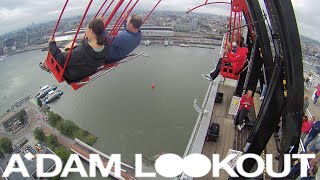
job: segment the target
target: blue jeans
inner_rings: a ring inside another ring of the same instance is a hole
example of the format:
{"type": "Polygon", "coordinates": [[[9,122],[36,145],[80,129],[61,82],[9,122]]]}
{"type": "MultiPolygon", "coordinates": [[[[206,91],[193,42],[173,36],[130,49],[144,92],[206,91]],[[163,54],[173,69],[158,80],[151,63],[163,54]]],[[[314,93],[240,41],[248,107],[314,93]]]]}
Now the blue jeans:
{"type": "Polygon", "coordinates": [[[316,104],[319,96],[315,95],[314,100],[314,102],[312,103],[316,104]]]}
{"type": "Polygon", "coordinates": [[[312,136],[309,134],[307,139],[305,143],[304,142],[304,147],[307,152],[307,147],[309,144],[316,136],[312,136]]]}
{"type": "Polygon", "coordinates": [[[264,83],[262,93],[261,92],[261,97],[264,97],[266,93],[267,89],[267,87],[264,83]]]}
{"type": "Polygon", "coordinates": [[[301,136],[301,140],[303,144],[305,137],[309,134],[306,133],[302,133],[301,136]]]}

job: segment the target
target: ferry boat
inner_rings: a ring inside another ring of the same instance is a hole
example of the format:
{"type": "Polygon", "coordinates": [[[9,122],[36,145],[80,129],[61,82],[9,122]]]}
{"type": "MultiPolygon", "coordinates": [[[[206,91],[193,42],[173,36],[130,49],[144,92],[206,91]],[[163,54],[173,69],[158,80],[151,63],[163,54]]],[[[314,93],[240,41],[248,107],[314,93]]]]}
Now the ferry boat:
{"type": "Polygon", "coordinates": [[[144,45],[147,46],[149,46],[151,42],[150,40],[146,40],[145,42],[144,40],[144,45]]]}
{"type": "Polygon", "coordinates": [[[187,44],[186,44],[183,43],[178,46],[182,47],[190,47],[189,43],[187,44]]]}
{"type": "Polygon", "coordinates": [[[55,100],[56,99],[61,97],[63,93],[63,92],[64,91],[60,90],[56,92],[55,92],[48,96],[44,99],[43,103],[47,104],[55,100]]]}
{"type": "Polygon", "coordinates": [[[43,101],[53,94],[54,94],[55,90],[52,90],[48,92],[46,96],[45,96],[43,101]]]}
{"type": "Polygon", "coordinates": [[[48,88],[42,91],[41,92],[40,94],[35,97],[37,98],[44,98],[50,91],[58,89],[56,88],[58,87],[54,85],[50,88],[48,88]]]}
{"type": "Polygon", "coordinates": [[[36,98],[44,91],[49,88],[49,85],[46,85],[42,87],[41,86],[39,91],[34,97],[36,98]]]}

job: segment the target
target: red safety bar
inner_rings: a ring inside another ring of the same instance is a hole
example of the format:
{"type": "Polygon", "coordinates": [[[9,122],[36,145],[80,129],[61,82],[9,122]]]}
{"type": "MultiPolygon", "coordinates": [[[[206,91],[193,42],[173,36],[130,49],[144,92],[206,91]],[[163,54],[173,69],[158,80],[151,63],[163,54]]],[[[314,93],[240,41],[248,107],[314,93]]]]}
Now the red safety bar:
{"type": "MultiPolygon", "coordinates": [[[[241,36],[242,32],[241,26],[242,20],[242,13],[246,17],[247,25],[248,23],[248,28],[251,34],[251,37],[254,38],[254,34],[253,27],[249,13],[248,7],[245,0],[232,0],[232,2],[208,2],[208,0],[204,0],[206,1],[204,3],[193,8],[188,10],[187,13],[189,13],[196,9],[206,5],[215,4],[231,4],[231,7],[228,26],[230,30],[226,32],[226,36],[224,46],[225,51],[228,44],[232,45],[232,42],[236,42],[240,43],[241,36]],[[234,33],[237,31],[237,34],[234,33]],[[235,38],[236,35],[236,40],[235,38]]],[[[246,58],[246,54],[240,53],[231,53],[233,47],[230,47],[227,52],[223,54],[222,64],[220,74],[224,77],[238,80],[240,72],[245,62],[246,58]]]]}

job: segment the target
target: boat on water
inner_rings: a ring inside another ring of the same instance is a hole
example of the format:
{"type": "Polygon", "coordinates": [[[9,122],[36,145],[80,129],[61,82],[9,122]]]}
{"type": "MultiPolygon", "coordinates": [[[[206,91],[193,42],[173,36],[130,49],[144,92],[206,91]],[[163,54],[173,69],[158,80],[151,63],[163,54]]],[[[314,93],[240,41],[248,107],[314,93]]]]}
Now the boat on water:
{"type": "Polygon", "coordinates": [[[144,45],[147,46],[149,46],[151,42],[150,40],[146,40],[145,42],[144,40],[144,45]]]}
{"type": "Polygon", "coordinates": [[[178,46],[182,47],[190,47],[189,43],[187,44],[183,43],[178,46]]]}
{"type": "Polygon", "coordinates": [[[43,101],[53,94],[54,94],[55,90],[52,90],[48,92],[46,96],[45,96],[43,101]]]}
{"type": "Polygon", "coordinates": [[[44,91],[45,89],[49,88],[49,85],[46,85],[42,87],[41,86],[40,91],[44,91]]]}
{"type": "Polygon", "coordinates": [[[47,104],[55,100],[56,99],[60,98],[62,96],[63,92],[64,91],[61,90],[57,91],[51,94],[44,99],[43,103],[47,104]]]}
{"type": "Polygon", "coordinates": [[[170,40],[169,45],[173,45],[174,44],[172,40],[171,42],[170,40]]]}
{"type": "Polygon", "coordinates": [[[39,93],[36,97],[37,98],[44,98],[50,91],[58,89],[57,88],[57,86],[56,85],[52,85],[51,88],[47,88],[39,93]]]}
{"type": "Polygon", "coordinates": [[[49,85],[46,85],[42,87],[41,86],[39,91],[34,97],[36,98],[44,91],[49,88],[49,85]]]}
{"type": "Polygon", "coordinates": [[[164,46],[168,46],[169,45],[169,41],[167,40],[164,41],[164,46]]]}

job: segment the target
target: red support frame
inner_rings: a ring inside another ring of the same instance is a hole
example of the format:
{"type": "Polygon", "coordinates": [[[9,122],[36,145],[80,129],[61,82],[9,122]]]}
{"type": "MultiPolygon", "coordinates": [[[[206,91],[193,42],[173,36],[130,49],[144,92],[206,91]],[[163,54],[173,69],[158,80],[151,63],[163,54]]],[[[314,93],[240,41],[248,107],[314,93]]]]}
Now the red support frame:
{"type": "MultiPolygon", "coordinates": [[[[130,0],[120,15],[115,24],[110,32],[107,37],[108,40],[110,36],[112,36],[116,35],[116,31],[118,25],[119,26],[121,27],[122,24],[121,23],[123,16],[124,12],[126,11],[130,4],[131,4],[132,0],[130,0]]],[[[108,45],[109,46],[111,43],[108,44],[108,45]]]]}
{"type": "MultiPolygon", "coordinates": [[[[72,53],[72,51],[81,27],[89,9],[90,9],[93,0],[90,0],[86,9],[81,19],[75,35],[69,52],[63,67],[57,62],[49,51],[45,63],[50,70],[53,74],[59,83],[63,82],[65,80],[63,76],[67,66],[72,53]]],[[[67,83],[75,90],[76,90],[96,79],[98,77],[93,77],[100,71],[99,77],[105,73],[117,67],[117,65],[124,62],[116,62],[118,63],[105,64],[101,67],[97,69],[96,73],[92,75],[84,78],[78,82],[67,83]]],[[[125,20],[132,11],[136,5],[140,1],[138,0],[129,8],[130,4],[131,4],[132,0],[126,5],[126,6],[122,12],[116,23],[113,27],[112,31],[109,34],[109,36],[117,33],[121,27],[125,20]],[[125,17],[123,16],[126,11],[125,17]]],[[[118,2],[104,23],[105,29],[109,24],[119,9],[123,5],[124,0],[118,0],[118,2]]],[[[52,38],[54,38],[56,31],[69,0],[66,1],[57,22],[53,33],[52,38]]],[[[105,0],[94,17],[94,20],[98,16],[102,9],[104,7],[108,0],[105,0]]],[[[109,4],[105,11],[103,12],[102,16],[104,16],[115,0],[112,0],[109,4]]],[[[160,0],[158,2],[148,15],[150,15],[160,2],[160,0]]],[[[107,44],[110,45],[113,39],[107,44]]],[[[146,17],[143,22],[147,19],[146,17]]],[[[140,53],[138,56],[142,55],[140,53]]]]}
{"type": "MultiPolygon", "coordinates": [[[[239,45],[241,37],[241,35],[240,37],[242,31],[241,29],[242,17],[242,13],[244,13],[244,9],[246,5],[244,0],[233,0],[232,2],[230,15],[229,24],[229,28],[233,30],[230,31],[232,32],[227,31],[227,36],[231,33],[231,37],[229,41],[227,37],[226,39],[226,44],[230,42],[231,43],[236,41],[239,45]],[[234,39],[235,34],[235,30],[237,30],[236,39],[234,39]],[[233,20],[233,27],[231,27],[231,23],[233,20]]],[[[241,65],[238,64],[239,62],[240,64],[239,57],[240,58],[239,54],[235,53],[235,54],[231,53],[232,48],[230,48],[226,56],[223,57],[222,62],[220,74],[224,77],[227,78],[238,80],[239,76],[241,72],[234,72],[239,70],[238,69],[241,65]],[[237,64],[238,67],[236,67],[236,63],[237,64]],[[231,65],[230,67],[230,63],[232,63],[231,65]]]]}
{"type": "Polygon", "coordinates": [[[151,14],[161,1],[162,0],[159,0],[155,6],[153,8],[144,19],[142,24],[146,23],[145,22],[151,14]]]}
{"type": "Polygon", "coordinates": [[[114,0],[112,0],[104,12],[103,11],[102,17],[104,17],[104,16],[112,4],[113,4],[114,0]]]}
{"type": "Polygon", "coordinates": [[[188,10],[186,13],[189,13],[193,11],[194,10],[206,5],[215,4],[229,4],[229,5],[232,3],[228,2],[209,2],[208,4],[208,0],[205,0],[207,1],[203,4],[197,6],[193,8],[188,10]]]}
{"type": "Polygon", "coordinates": [[[107,26],[108,26],[112,19],[115,15],[118,10],[121,6],[123,4],[124,0],[119,0],[119,1],[113,10],[104,24],[105,29],[107,26]]]}
{"type": "Polygon", "coordinates": [[[98,15],[108,0],[105,0],[103,4],[101,6],[98,11],[95,15],[93,19],[95,19],[98,15]]]}
{"type": "MultiPolygon", "coordinates": [[[[84,13],[81,19],[72,43],[70,50],[68,54],[65,62],[63,67],[60,65],[58,63],[54,58],[50,52],[49,50],[48,53],[47,58],[45,62],[47,66],[54,75],[59,83],[60,83],[64,81],[63,75],[66,68],[72,52],[76,39],[81,27],[85,17],[91,5],[93,0],[90,0],[84,13]]],[[[60,15],[57,23],[52,37],[54,37],[57,27],[60,21],[68,2],[68,0],[67,0],[62,11],[60,15]]]]}

